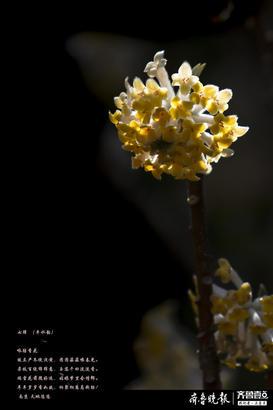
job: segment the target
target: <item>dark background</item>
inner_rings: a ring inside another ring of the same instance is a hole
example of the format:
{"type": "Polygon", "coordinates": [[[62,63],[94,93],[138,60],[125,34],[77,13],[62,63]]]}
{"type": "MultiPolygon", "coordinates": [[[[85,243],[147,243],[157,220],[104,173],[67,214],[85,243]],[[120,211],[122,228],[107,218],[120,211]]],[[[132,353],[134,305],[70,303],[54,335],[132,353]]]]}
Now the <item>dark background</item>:
{"type": "MultiPolygon", "coordinates": [[[[155,43],[154,51],[179,41],[195,46],[197,38],[222,36],[227,53],[231,51],[234,30],[251,30],[250,50],[255,49],[255,65],[263,65],[263,54],[270,55],[273,40],[265,40],[268,21],[261,18],[268,1],[233,1],[233,10],[229,18],[222,20],[221,13],[230,2],[219,0],[190,4],[183,1],[170,5],[138,5],[138,10],[131,5],[100,3],[93,6],[91,2],[80,5],[76,3],[57,10],[32,10],[37,27],[28,26],[30,15],[23,22],[24,41],[20,41],[16,71],[20,71],[20,85],[23,89],[18,96],[20,109],[18,123],[23,131],[17,146],[19,159],[14,190],[16,199],[13,205],[15,227],[12,234],[17,250],[10,263],[17,272],[14,281],[16,292],[16,327],[52,327],[56,329],[56,350],[71,352],[94,352],[100,359],[104,390],[119,390],[139,375],[132,348],[133,342],[138,334],[141,318],[146,311],[168,299],[176,299],[180,305],[179,321],[194,332],[194,324],[186,297],[186,291],[191,285],[191,267],[164,241],[133,197],[114,183],[101,155],[101,136],[108,118],[108,110],[113,108],[87,86],[82,73],[82,64],[68,51],[67,44],[73,36],[83,32],[106,33],[111,44],[111,36],[119,35],[155,43]]],[[[257,178],[256,186],[266,185],[268,193],[253,211],[249,203],[238,203],[239,220],[247,226],[238,242],[253,235],[260,236],[260,246],[269,249],[270,235],[264,237],[264,229],[272,222],[271,203],[272,187],[269,181],[257,178]],[[255,220],[256,231],[249,227],[249,220],[255,220]]],[[[222,257],[226,240],[229,256],[233,256],[234,242],[233,226],[239,226],[235,213],[229,214],[229,203],[225,202],[225,214],[220,216],[220,227],[224,230],[228,227],[232,230],[217,236],[217,214],[209,226],[212,236],[212,246],[222,257]]],[[[260,265],[258,252],[257,260],[248,262],[256,267],[262,266],[263,276],[270,265],[264,262],[260,265]]],[[[119,93],[123,78],[107,92],[112,96],[119,93]]],[[[253,97],[258,116],[265,108],[253,97]]],[[[176,183],[181,185],[181,203],[185,201],[184,181],[176,183]]],[[[241,182],[231,180],[236,192],[241,189],[241,182]]],[[[243,112],[243,126],[250,123],[247,113],[243,112]]],[[[189,57],[180,55],[179,49],[176,54],[180,62],[189,57]]],[[[227,162],[222,175],[227,174],[230,166],[227,162]]],[[[241,150],[250,153],[245,142],[241,150]]],[[[249,259],[249,251],[242,255],[242,259],[249,259]]],[[[241,64],[231,59],[230,66],[241,64]]],[[[186,229],[188,223],[183,222],[180,229],[186,229]]],[[[248,168],[245,172],[249,180],[251,174],[248,168]]],[[[138,62],[144,67],[148,59],[138,62]]],[[[238,76],[248,76],[241,72],[239,66],[238,76]]],[[[235,261],[239,262],[241,258],[235,253],[235,261]]],[[[270,82],[264,92],[269,92],[270,82]]],[[[242,263],[243,270],[249,268],[242,263]]],[[[242,60],[245,51],[242,46],[242,60]]],[[[246,92],[243,98],[250,98],[246,92]]],[[[219,172],[220,166],[212,172],[219,172]]],[[[264,161],[266,172],[268,164],[264,161]]],[[[103,48],[101,59],[103,65],[103,48]]]]}

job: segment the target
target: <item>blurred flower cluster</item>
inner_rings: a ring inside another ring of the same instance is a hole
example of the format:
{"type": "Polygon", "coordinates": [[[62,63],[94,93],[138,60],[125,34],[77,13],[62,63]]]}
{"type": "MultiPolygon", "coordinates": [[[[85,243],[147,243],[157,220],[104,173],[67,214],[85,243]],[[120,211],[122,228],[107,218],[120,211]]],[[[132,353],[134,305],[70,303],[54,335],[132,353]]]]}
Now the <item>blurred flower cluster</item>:
{"type": "Polygon", "coordinates": [[[125,82],[126,92],[122,92],[114,101],[117,109],[114,113],[110,113],[110,119],[117,129],[123,149],[133,153],[132,164],[133,168],[143,167],[147,172],[151,172],[155,178],[160,179],[163,172],[177,179],[199,180],[198,174],[207,174],[211,172],[213,162],[217,162],[222,157],[228,157],[234,154],[230,148],[231,144],[248,131],[248,127],[238,126],[236,115],[223,115],[228,108],[228,103],[232,97],[232,91],[228,89],[221,90],[215,85],[204,85],[199,81],[199,77],[206,64],[197,64],[193,69],[187,61],[181,65],[177,73],[172,75],[172,84],[165,68],[167,61],[164,57],[164,51],[155,53],[154,60],[146,65],[145,71],[150,78],[144,84],[137,76],[131,85],[126,77],[125,82]],[[178,87],[177,91],[172,87],[178,87]]]}
{"type": "Polygon", "coordinates": [[[191,337],[187,330],[178,326],[177,318],[179,306],[175,301],[168,300],[149,311],[143,316],[139,335],[134,345],[134,349],[137,361],[141,374],[140,379],[136,380],[128,387],[132,389],[168,389],[197,388],[201,388],[201,378],[199,374],[197,377],[198,367],[198,361],[193,348],[191,337]]]}
{"type": "MultiPolygon", "coordinates": [[[[167,300],[146,312],[142,320],[140,328],[140,332],[134,344],[134,348],[136,359],[140,372],[140,377],[129,384],[126,388],[130,389],[200,389],[202,385],[201,375],[199,372],[199,365],[195,350],[194,335],[186,328],[180,324],[180,319],[181,313],[179,303],[174,300],[167,300]]],[[[222,375],[224,382],[229,384],[233,382],[234,375],[226,369],[222,375]]]]}
{"type": "MultiPolygon", "coordinates": [[[[237,272],[233,269],[228,260],[222,258],[217,261],[219,266],[214,275],[224,284],[231,283],[237,288],[235,289],[227,290],[222,287],[217,285],[213,285],[213,293],[211,298],[212,306],[212,311],[216,328],[215,335],[218,352],[224,364],[232,368],[240,367],[243,364],[246,369],[256,372],[260,372],[273,367],[273,295],[265,295],[253,298],[251,285],[247,282],[243,282],[237,272]]],[[[190,290],[189,294],[195,314],[198,324],[198,290],[196,278],[195,279],[195,294],[190,290]]],[[[265,293],[262,285],[259,293],[265,293]]]]}

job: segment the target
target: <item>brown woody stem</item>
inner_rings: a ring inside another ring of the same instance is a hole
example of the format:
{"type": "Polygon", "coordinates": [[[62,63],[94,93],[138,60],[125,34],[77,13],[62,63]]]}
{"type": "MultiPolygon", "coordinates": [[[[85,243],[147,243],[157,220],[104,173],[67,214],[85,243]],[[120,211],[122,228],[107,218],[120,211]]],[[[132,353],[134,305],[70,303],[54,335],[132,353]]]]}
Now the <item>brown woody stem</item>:
{"type": "Polygon", "coordinates": [[[188,182],[188,196],[187,200],[191,211],[191,228],[195,254],[195,267],[197,275],[197,280],[199,292],[198,308],[199,314],[199,330],[198,334],[199,350],[199,361],[203,379],[203,388],[207,390],[214,390],[222,388],[220,377],[220,367],[216,349],[216,345],[214,335],[214,327],[213,316],[211,312],[211,306],[210,297],[212,293],[212,285],[213,275],[209,268],[206,245],[206,235],[204,217],[203,183],[202,178],[197,182],[188,182]]]}

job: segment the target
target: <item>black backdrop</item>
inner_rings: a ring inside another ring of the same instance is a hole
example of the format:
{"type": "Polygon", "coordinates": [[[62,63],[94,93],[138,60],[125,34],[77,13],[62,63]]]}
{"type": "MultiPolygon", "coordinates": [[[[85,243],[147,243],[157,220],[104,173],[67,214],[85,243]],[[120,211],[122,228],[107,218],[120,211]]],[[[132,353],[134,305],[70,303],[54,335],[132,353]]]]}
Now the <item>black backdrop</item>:
{"type": "Polygon", "coordinates": [[[12,240],[16,250],[10,261],[16,275],[14,280],[15,296],[15,327],[48,327],[56,329],[55,348],[60,351],[93,352],[100,358],[103,390],[119,390],[139,374],[131,348],[132,343],[138,332],[140,319],[145,311],[168,297],[177,298],[190,284],[181,278],[174,290],[167,282],[155,292],[147,272],[167,268],[179,273],[182,265],[167,250],[138,209],[117,191],[97,163],[98,138],[90,138],[101,133],[109,107],[105,107],[87,90],[76,64],[65,50],[65,42],[71,35],[83,31],[111,32],[159,41],[175,38],[186,38],[192,27],[192,20],[196,30],[217,33],[231,25],[242,24],[248,15],[256,14],[263,2],[236,2],[232,19],[221,25],[213,25],[213,19],[226,5],[226,1],[204,1],[195,7],[182,1],[176,3],[178,14],[189,17],[172,26],[172,13],[164,22],[165,5],[140,5],[137,13],[132,5],[99,3],[95,5],[90,1],[81,6],[77,1],[71,5],[49,10],[32,9],[19,18],[22,28],[18,34],[19,51],[15,67],[20,92],[15,93],[19,113],[15,122],[18,127],[16,151],[18,158],[12,190],[15,196],[12,206],[12,240]],[[149,249],[149,255],[134,256],[134,249],[138,249],[140,240],[142,249],[149,249]],[[143,285],[147,290],[143,297],[143,285]]]}

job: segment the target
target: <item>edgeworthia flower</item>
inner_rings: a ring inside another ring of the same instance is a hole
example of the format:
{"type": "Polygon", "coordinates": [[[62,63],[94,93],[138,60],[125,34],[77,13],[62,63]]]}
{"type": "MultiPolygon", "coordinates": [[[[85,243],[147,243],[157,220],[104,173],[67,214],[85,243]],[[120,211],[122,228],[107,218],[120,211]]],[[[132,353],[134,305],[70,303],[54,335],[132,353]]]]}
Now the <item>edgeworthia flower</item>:
{"type": "MultiPolygon", "coordinates": [[[[218,353],[222,359],[223,363],[232,368],[240,367],[243,364],[245,368],[251,371],[258,372],[273,369],[273,295],[265,295],[253,298],[251,285],[247,282],[243,282],[237,272],[233,269],[228,260],[222,258],[217,261],[219,266],[215,273],[222,283],[231,283],[235,286],[234,290],[227,290],[220,286],[214,284],[212,298],[211,296],[212,311],[216,328],[215,333],[215,337],[217,345],[218,353]]],[[[195,295],[192,291],[188,291],[198,323],[198,289],[195,280],[195,295]]]]}
{"type": "Polygon", "coordinates": [[[131,85],[126,77],[125,84],[126,92],[122,92],[119,96],[113,99],[117,108],[114,114],[110,113],[110,119],[117,129],[119,138],[124,150],[132,152],[132,168],[138,168],[143,167],[147,172],[151,172],[155,178],[160,179],[163,173],[168,174],[177,179],[200,180],[198,174],[209,174],[212,169],[212,163],[217,162],[222,157],[231,157],[233,153],[229,146],[248,131],[248,127],[238,126],[236,115],[223,115],[228,108],[228,104],[232,96],[232,91],[228,89],[221,90],[215,85],[204,85],[199,81],[199,77],[206,64],[198,64],[192,69],[188,62],[183,62],[177,73],[172,75],[172,84],[165,68],[167,61],[164,57],[164,51],[160,51],[155,54],[153,61],[147,64],[144,70],[150,78],[144,84],[141,79],[136,77],[131,85]]]}

